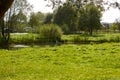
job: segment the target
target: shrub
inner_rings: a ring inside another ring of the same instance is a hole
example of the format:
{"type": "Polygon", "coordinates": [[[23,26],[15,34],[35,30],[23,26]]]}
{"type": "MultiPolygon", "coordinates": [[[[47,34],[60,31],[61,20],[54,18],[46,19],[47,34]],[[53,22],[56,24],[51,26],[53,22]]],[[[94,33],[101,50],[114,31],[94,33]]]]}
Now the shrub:
{"type": "Polygon", "coordinates": [[[61,40],[62,32],[61,28],[58,26],[54,24],[49,24],[45,25],[42,25],[44,26],[40,27],[39,31],[40,37],[41,38],[45,41],[49,42],[53,42],[60,41],[61,40]]]}
{"type": "Polygon", "coordinates": [[[84,36],[86,37],[74,36],[73,38],[73,42],[76,43],[89,43],[90,42],[89,37],[84,36]]]}
{"type": "Polygon", "coordinates": [[[10,42],[14,44],[30,44],[28,45],[32,44],[37,43],[37,34],[30,34],[32,33],[26,34],[13,34],[15,33],[11,34],[11,38],[10,42]]]}
{"type": "Polygon", "coordinates": [[[73,42],[76,43],[80,43],[82,40],[83,39],[79,37],[81,36],[74,36],[73,38],[73,42]]]}
{"type": "Polygon", "coordinates": [[[113,32],[117,32],[115,31],[118,30],[118,25],[115,23],[113,23],[110,27],[110,28],[113,32]]]}
{"type": "Polygon", "coordinates": [[[114,37],[110,37],[109,42],[120,42],[120,36],[112,36],[114,37]]]}
{"type": "Polygon", "coordinates": [[[101,43],[108,42],[108,39],[103,37],[104,38],[98,38],[97,42],[101,43]]]}

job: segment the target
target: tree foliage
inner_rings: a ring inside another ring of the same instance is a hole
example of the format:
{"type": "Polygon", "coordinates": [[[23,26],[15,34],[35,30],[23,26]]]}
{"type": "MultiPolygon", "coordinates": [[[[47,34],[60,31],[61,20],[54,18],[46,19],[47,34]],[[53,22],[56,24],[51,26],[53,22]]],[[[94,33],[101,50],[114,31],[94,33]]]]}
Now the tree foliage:
{"type": "Polygon", "coordinates": [[[44,24],[49,24],[53,22],[52,20],[53,18],[53,14],[52,13],[48,13],[48,15],[47,13],[44,21],[44,24]]]}
{"type": "Polygon", "coordinates": [[[65,24],[69,27],[69,32],[72,32],[77,30],[77,22],[78,18],[77,14],[76,7],[72,6],[72,4],[70,3],[65,3],[64,5],[59,7],[56,11],[55,15],[54,16],[54,23],[55,23],[61,26],[65,24]]]}
{"type": "Polygon", "coordinates": [[[11,22],[10,27],[11,25],[10,29],[14,32],[15,31],[22,32],[24,27],[26,27],[27,23],[27,18],[25,14],[21,11],[17,14],[13,14],[10,18],[10,22],[9,20],[10,24],[11,22]]]}
{"type": "Polygon", "coordinates": [[[72,3],[73,6],[75,6],[79,9],[89,4],[91,4],[91,3],[96,5],[100,10],[104,10],[103,3],[105,1],[101,0],[46,0],[44,1],[48,1],[49,5],[47,6],[53,6],[53,8],[56,8],[57,5],[57,7],[63,5],[65,3],[72,3]],[[51,4],[50,5],[50,3],[51,3],[51,4]]]}
{"type": "Polygon", "coordinates": [[[32,5],[31,5],[27,2],[27,0],[19,0],[19,1],[18,0],[14,0],[13,4],[10,9],[8,10],[8,12],[6,13],[5,20],[6,20],[6,25],[8,28],[11,28],[11,26],[15,26],[13,25],[14,24],[14,19],[17,19],[17,18],[20,19],[20,18],[23,18],[23,15],[24,15],[24,18],[25,18],[25,16],[29,15],[27,13],[32,10],[32,5]],[[14,17],[14,19],[11,18],[14,17]],[[24,14],[22,15],[22,14],[24,14]],[[11,16],[13,16],[11,17],[11,16]],[[19,14],[19,15],[18,15],[19,14]],[[16,18],[15,18],[16,17],[16,18]],[[12,21],[13,20],[13,21],[12,21]]]}
{"type": "Polygon", "coordinates": [[[96,28],[96,30],[100,28],[101,26],[100,20],[101,14],[101,13],[97,7],[93,5],[89,4],[91,5],[88,5],[84,8],[81,9],[79,20],[79,26],[80,30],[84,30],[88,32],[89,32],[90,35],[92,35],[93,30],[95,30],[96,28]]]}
{"type": "Polygon", "coordinates": [[[30,14],[30,18],[29,23],[30,27],[33,27],[31,28],[38,26],[44,22],[45,18],[44,14],[40,12],[34,13],[34,12],[30,14]]]}
{"type": "Polygon", "coordinates": [[[110,29],[114,31],[114,33],[117,29],[118,31],[118,24],[117,23],[113,23],[112,25],[111,23],[110,29]]]}
{"type": "MultiPolygon", "coordinates": [[[[20,12],[18,11],[22,11],[25,15],[26,13],[27,15],[28,11],[32,10],[32,5],[27,2],[29,1],[25,0],[21,0],[17,1],[19,0],[14,0],[13,4],[11,8],[11,10],[13,14],[16,13],[16,14],[20,12]]],[[[8,13],[10,11],[9,9],[8,13]]]]}

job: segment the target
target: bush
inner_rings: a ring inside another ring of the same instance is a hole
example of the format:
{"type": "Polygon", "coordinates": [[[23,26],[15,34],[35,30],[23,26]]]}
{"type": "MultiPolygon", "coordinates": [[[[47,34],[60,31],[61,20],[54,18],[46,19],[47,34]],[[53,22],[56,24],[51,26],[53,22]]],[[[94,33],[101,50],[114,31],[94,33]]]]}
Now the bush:
{"type": "Polygon", "coordinates": [[[37,39],[37,34],[30,34],[32,33],[26,34],[13,34],[15,33],[11,34],[11,38],[10,42],[14,44],[30,44],[28,45],[33,44],[38,42],[37,39]]]}
{"type": "Polygon", "coordinates": [[[101,38],[98,38],[97,42],[101,43],[108,42],[110,41],[106,38],[104,37],[101,38]]]}
{"type": "Polygon", "coordinates": [[[120,36],[112,36],[114,37],[110,37],[109,42],[120,42],[120,36]]]}
{"type": "Polygon", "coordinates": [[[79,36],[74,36],[73,38],[73,42],[76,43],[80,43],[82,40],[83,39],[79,36]]]}
{"type": "Polygon", "coordinates": [[[49,42],[53,42],[60,41],[61,40],[62,32],[61,28],[58,26],[54,24],[48,24],[46,25],[42,25],[44,26],[40,27],[39,31],[40,37],[41,38],[46,42],[46,41],[49,42]]]}
{"type": "Polygon", "coordinates": [[[117,32],[115,31],[118,30],[118,27],[117,23],[113,23],[110,27],[110,28],[113,32],[117,32]]]}
{"type": "Polygon", "coordinates": [[[89,43],[90,42],[89,38],[85,36],[86,37],[74,36],[73,38],[73,42],[76,43],[89,43]]]}

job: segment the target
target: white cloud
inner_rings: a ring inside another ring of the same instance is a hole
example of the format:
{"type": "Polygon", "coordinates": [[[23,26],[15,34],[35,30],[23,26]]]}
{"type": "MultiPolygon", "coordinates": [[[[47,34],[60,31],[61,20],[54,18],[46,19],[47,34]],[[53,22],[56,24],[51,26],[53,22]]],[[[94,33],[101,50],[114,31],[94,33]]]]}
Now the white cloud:
{"type": "Polygon", "coordinates": [[[116,19],[120,18],[120,10],[119,9],[111,8],[111,9],[106,11],[103,13],[102,22],[107,22],[111,23],[115,21],[116,19]]]}
{"type": "Polygon", "coordinates": [[[43,0],[28,0],[29,3],[33,5],[33,9],[35,13],[36,12],[40,11],[44,13],[51,12],[52,12],[52,8],[51,7],[47,7],[45,6],[49,3],[43,0]]]}

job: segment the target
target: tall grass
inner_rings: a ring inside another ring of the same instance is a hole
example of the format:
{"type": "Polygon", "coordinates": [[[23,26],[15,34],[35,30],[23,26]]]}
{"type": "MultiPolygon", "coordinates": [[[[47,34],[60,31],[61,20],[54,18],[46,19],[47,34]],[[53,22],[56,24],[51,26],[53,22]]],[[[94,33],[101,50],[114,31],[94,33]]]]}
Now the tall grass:
{"type": "Polygon", "coordinates": [[[61,40],[62,32],[61,28],[57,25],[53,24],[49,24],[45,25],[44,24],[41,28],[40,26],[39,33],[40,39],[41,37],[44,41],[49,42],[53,42],[60,41],[61,40]]]}
{"type": "Polygon", "coordinates": [[[79,34],[68,35],[64,35],[60,36],[58,39],[57,36],[56,38],[52,38],[55,34],[52,35],[51,38],[47,38],[43,37],[39,34],[35,34],[29,33],[30,34],[20,35],[12,34],[11,37],[11,42],[10,40],[11,43],[20,44],[34,44],[32,43],[37,44],[43,44],[49,42],[56,42],[56,40],[57,38],[59,41],[64,41],[62,42],[66,43],[98,43],[113,42],[120,42],[120,34],[119,33],[115,34],[117,33],[112,34],[114,33],[110,34],[97,34],[92,36],[79,34]],[[60,40],[59,39],[59,38],[62,39],[60,40]]]}
{"type": "Polygon", "coordinates": [[[111,42],[120,42],[120,34],[119,33],[115,34],[116,33],[112,34],[114,33],[110,34],[109,33],[107,34],[97,34],[92,36],[86,35],[80,35],[82,34],[78,35],[80,34],[74,35],[64,35],[62,39],[69,42],[80,43],[89,43],[93,42],[94,43],[98,43],[111,42]]]}
{"type": "Polygon", "coordinates": [[[30,33],[28,34],[16,34],[18,35],[14,34],[11,34],[11,41],[9,42],[16,44],[33,44],[34,42],[38,42],[37,37],[38,37],[37,34],[34,34],[30,33]]]}

